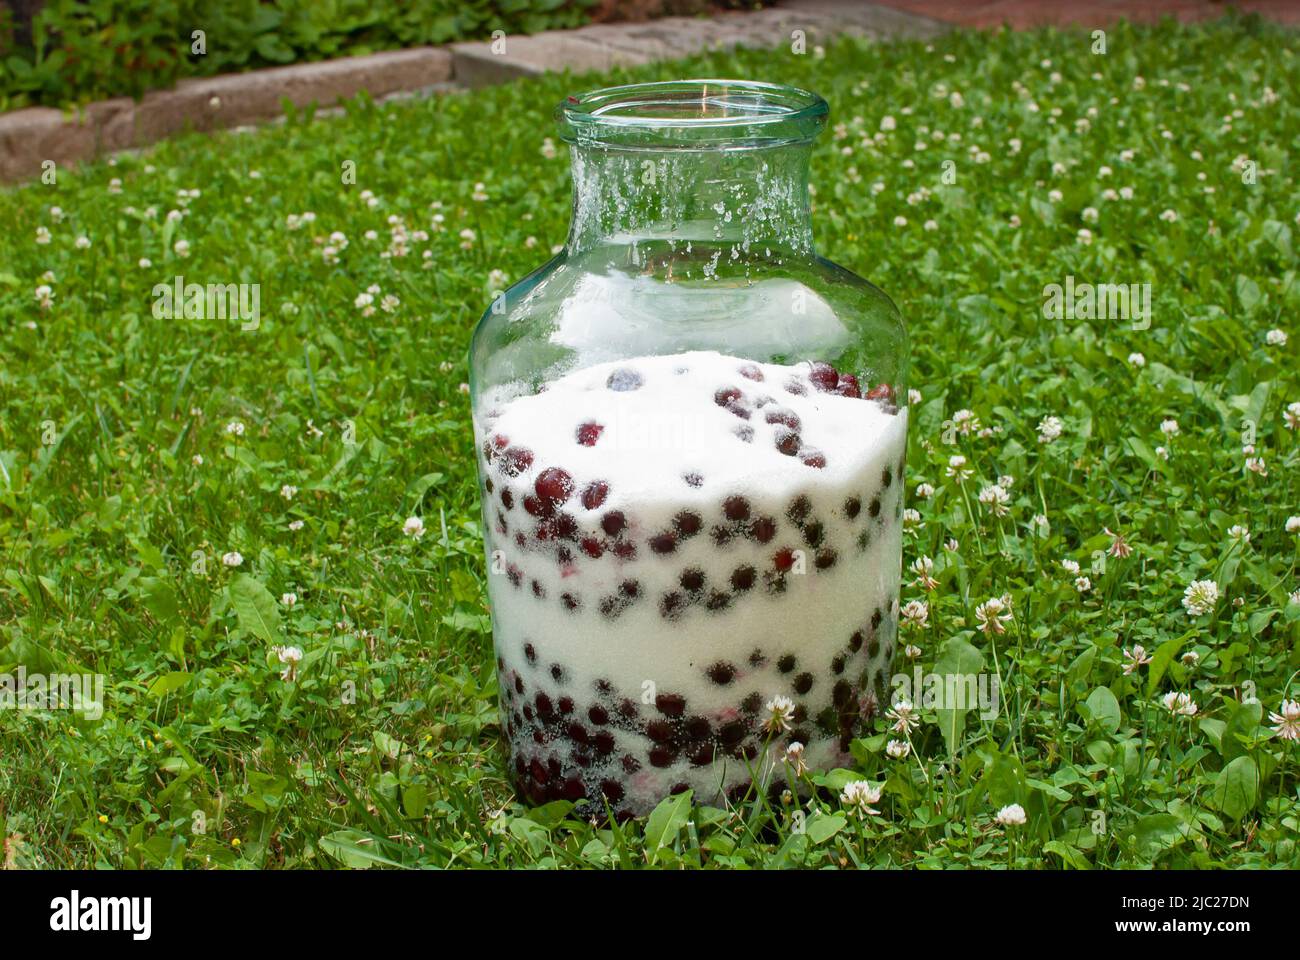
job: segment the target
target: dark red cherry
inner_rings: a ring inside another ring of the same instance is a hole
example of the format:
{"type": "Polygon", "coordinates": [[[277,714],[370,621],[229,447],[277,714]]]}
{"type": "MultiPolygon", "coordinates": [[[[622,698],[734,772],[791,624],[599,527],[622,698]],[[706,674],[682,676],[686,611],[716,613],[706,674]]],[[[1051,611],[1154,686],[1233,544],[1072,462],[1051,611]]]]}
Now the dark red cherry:
{"type": "Polygon", "coordinates": [[[512,477],[517,476],[527,471],[533,463],[533,455],[531,451],[525,448],[517,447],[508,447],[502,456],[501,469],[505,474],[512,477]]]}
{"type": "Polygon", "coordinates": [[[550,467],[540,473],[535,481],[534,488],[538,497],[553,504],[558,505],[567,501],[572,494],[574,487],[573,478],[564,470],[557,467],[550,467]]]}
{"type": "Polygon", "coordinates": [[[747,591],[753,587],[756,579],[756,571],[754,567],[747,565],[735,569],[731,577],[731,584],[734,589],[741,592],[747,591]]]}
{"type": "Polygon", "coordinates": [[[734,521],[739,521],[747,519],[750,513],[750,506],[748,500],[742,496],[733,496],[726,499],[723,504],[723,512],[727,519],[734,521]]]}
{"type": "Polygon", "coordinates": [[[581,445],[589,447],[594,446],[604,429],[604,426],[593,421],[589,421],[579,425],[576,430],[576,440],[581,445]]]}
{"type": "Polygon", "coordinates": [[[608,482],[601,480],[590,482],[583,491],[581,497],[581,502],[585,509],[592,510],[599,508],[607,499],[609,488],[608,482]]]}
{"type": "Polygon", "coordinates": [[[799,430],[801,426],[801,422],[798,416],[791,411],[780,409],[773,409],[766,412],[765,417],[766,423],[784,425],[795,431],[799,430]]]}
{"type": "Polygon", "coordinates": [[[668,554],[674,552],[677,546],[677,538],[672,532],[663,532],[651,537],[649,543],[653,551],[660,554],[668,554]]]}
{"type": "Polygon", "coordinates": [[[856,399],[861,397],[860,387],[856,377],[852,375],[846,374],[839,377],[839,382],[833,391],[839,395],[856,399]]]}
{"type": "Polygon", "coordinates": [[[834,390],[838,383],[839,375],[833,366],[825,362],[817,361],[812,363],[809,378],[816,388],[823,392],[834,390]]]}
{"type": "Polygon", "coordinates": [[[754,539],[758,542],[763,544],[767,543],[774,537],[776,530],[776,521],[770,517],[760,517],[751,524],[749,534],[754,539]]]}

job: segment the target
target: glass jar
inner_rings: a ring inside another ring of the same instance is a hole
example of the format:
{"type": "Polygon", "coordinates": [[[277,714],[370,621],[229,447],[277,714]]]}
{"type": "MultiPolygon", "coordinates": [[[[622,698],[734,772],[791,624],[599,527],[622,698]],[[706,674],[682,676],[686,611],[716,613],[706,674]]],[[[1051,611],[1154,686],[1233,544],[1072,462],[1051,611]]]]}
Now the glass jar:
{"type": "Polygon", "coordinates": [[[850,741],[883,702],[896,640],[906,439],[907,336],[895,305],[877,287],[814,253],[808,183],[811,142],[827,121],[828,105],[816,94],[781,86],[722,79],[628,85],[567,98],[555,111],[572,154],[573,214],[563,252],[497,298],[479,323],[471,347],[471,389],[502,721],[517,789],[529,801],[585,798],[622,816],[644,813],[669,794],[692,788],[702,803],[739,798],[751,789],[781,790],[792,772],[847,764],[850,741]]]}

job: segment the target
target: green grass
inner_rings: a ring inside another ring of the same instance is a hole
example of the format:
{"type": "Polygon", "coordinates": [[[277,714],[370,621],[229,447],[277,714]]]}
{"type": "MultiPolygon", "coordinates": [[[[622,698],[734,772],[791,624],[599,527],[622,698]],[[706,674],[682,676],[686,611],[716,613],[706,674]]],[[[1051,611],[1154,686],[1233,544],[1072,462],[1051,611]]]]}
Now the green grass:
{"type": "Polygon", "coordinates": [[[1277,737],[1267,715],[1295,695],[1300,655],[1296,515],[1298,443],[1283,414],[1299,398],[1295,224],[1300,197],[1288,160],[1300,134],[1294,36],[1247,19],[1200,27],[1115,28],[1098,56],[1085,33],[955,34],[933,44],[837,45],[820,55],[726,54],[622,76],[734,75],[793,83],[823,92],[844,132],[824,136],[814,162],[819,248],[891,292],[910,324],[919,406],[913,408],[908,490],[930,482],[903,559],[934,558],[934,590],[908,583],[901,599],[928,601],[928,624],[906,632],[927,671],[965,658],[1000,676],[1003,707],[995,720],[960,717],[950,746],[933,711],[923,711],[908,760],[889,759],[885,723],[855,745],[856,769],[823,776],[809,800],[720,810],[672,800],[650,819],[612,828],[563,803],[530,811],[511,801],[500,745],[467,405],[464,349],[497,269],[518,280],[563,240],[569,206],[566,153],[543,157],[551,106],[578,83],[559,77],[381,109],[357,102],[342,119],[299,118],[255,133],[183,138],[148,153],[0,193],[0,548],[0,671],[88,670],[106,675],[105,715],[0,710],[0,818],[10,863],[33,866],[320,867],[344,864],[537,865],[1200,867],[1297,864],[1296,742],[1277,737]],[[196,283],[260,282],[262,323],[154,319],[151,288],[179,274],[196,283]],[[1152,323],[1043,318],[1044,287],[1070,275],[1080,283],[1152,283],[1152,323]],[[885,785],[879,816],[848,816],[838,791],[851,778],[885,785]],[[1014,616],[1001,636],[977,629],[976,606],[1006,594],[1014,616]],[[1191,617],[1180,601],[1189,582],[1205,578],[1220,589],[1212,613],[1191,617]],[[1013,475],[1007,515],[995,516],[976,496],[1001,475],[1013,475]],[[366,317],[354,302],[373,283],[401,305],[366,317]],[[306,651],[295,680],[282,679],[276,643],[306,651]],[[409,254],[387,258],[390,216],[405,220],[409,254]],[[1161,698],[1181,690],[1199,706],[1191,719],[1171,715],[1161,698]],[[1011,802],[1028,811],[1025,826],[1003,830],[992,817],[1011,802]],[[945,426],[959,409],[974,410],[986,432],[945,426]],[[1128,675],[1123,650],[1137,643],[1155,658],[1128,675]],[[944,469],[959,451],[974,474],[959,485],[944,469]],[[1248,431],[1268,474],[1243,470],[1248,431]],[[333,264],[320,251],[334,230],[349,241],[333,264]],[[1128,539],[1131,557],[1107,556],[1110,529],[1128,539]],[[1060,439],[1039,443],[1040,420],[1061,417],[1060,439]],[[1092,588],[1080,594],[1062,560],[1078,561],[1092,588]],[[898,128],[875,146],[863,144],[889,114],[898,128]],[[410,515],[424,517],[423,538],[402,535],[410,515]],[[1238,156],[1257,162],[1256,183],[1244,183],[1238,156]],[[1273,328],[1292,330],[1289,346],[1265,342],[1273,328]],[[311,211],[316,219],[292,231],[286,218],[311,211]],[[54,290],[48,310],[33,295],[43,282],[54,290]]]}

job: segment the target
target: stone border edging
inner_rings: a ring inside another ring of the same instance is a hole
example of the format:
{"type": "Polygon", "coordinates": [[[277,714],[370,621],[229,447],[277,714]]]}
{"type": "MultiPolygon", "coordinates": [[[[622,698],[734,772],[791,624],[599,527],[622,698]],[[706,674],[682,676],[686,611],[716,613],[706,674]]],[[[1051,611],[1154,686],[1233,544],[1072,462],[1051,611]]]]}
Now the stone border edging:
{"type": "Polygon", "coordinates": [[[27,108],[0,115],[0,180],[11,181],[41,175],[45,162],[63,166],[113,152],[142,147],[190,129],[204,131],[269,121],[281,117],[285,99],[299,109],[314,103],[326,108],[365,91],[376,99],[430,90],[481,87],[550,71],[601,71],[684,57],[709,50],[741,46],[767,48],[791,43],[794,31],[802,30],[807,48],[846,33],[880,38],[933,36],[948,28],[944,24],[886,7],[849,0],[788,0],[780,7],[751,12],[726,13],[706,20],[674,16],[644,23],[603,24],[505,38],[503,52],[495,52],[493,42],[462,42],[440,47],[422,47],[182,81],[173,89],[147,93],[139,102],[125,96],[92,103],[73,115],[48,107],[27,108]]]}

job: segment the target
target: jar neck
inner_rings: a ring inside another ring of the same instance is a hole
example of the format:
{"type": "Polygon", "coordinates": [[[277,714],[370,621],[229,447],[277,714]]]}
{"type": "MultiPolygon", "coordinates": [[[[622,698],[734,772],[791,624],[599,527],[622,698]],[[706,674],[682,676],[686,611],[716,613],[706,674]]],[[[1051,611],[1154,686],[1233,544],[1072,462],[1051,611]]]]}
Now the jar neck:
{"type": "Polygon", "coordinates": [[[572,144],[573,214],[566,248],[571,256],[600,247],[629,246],[645,243],[684,243],[706,248],[732,247],[729,257],[750,260],[768,257],[811,256],[813,248],[808,182],[811,142],[801,141],[744,149],[623,149],[605,144],[572,144]]]}

